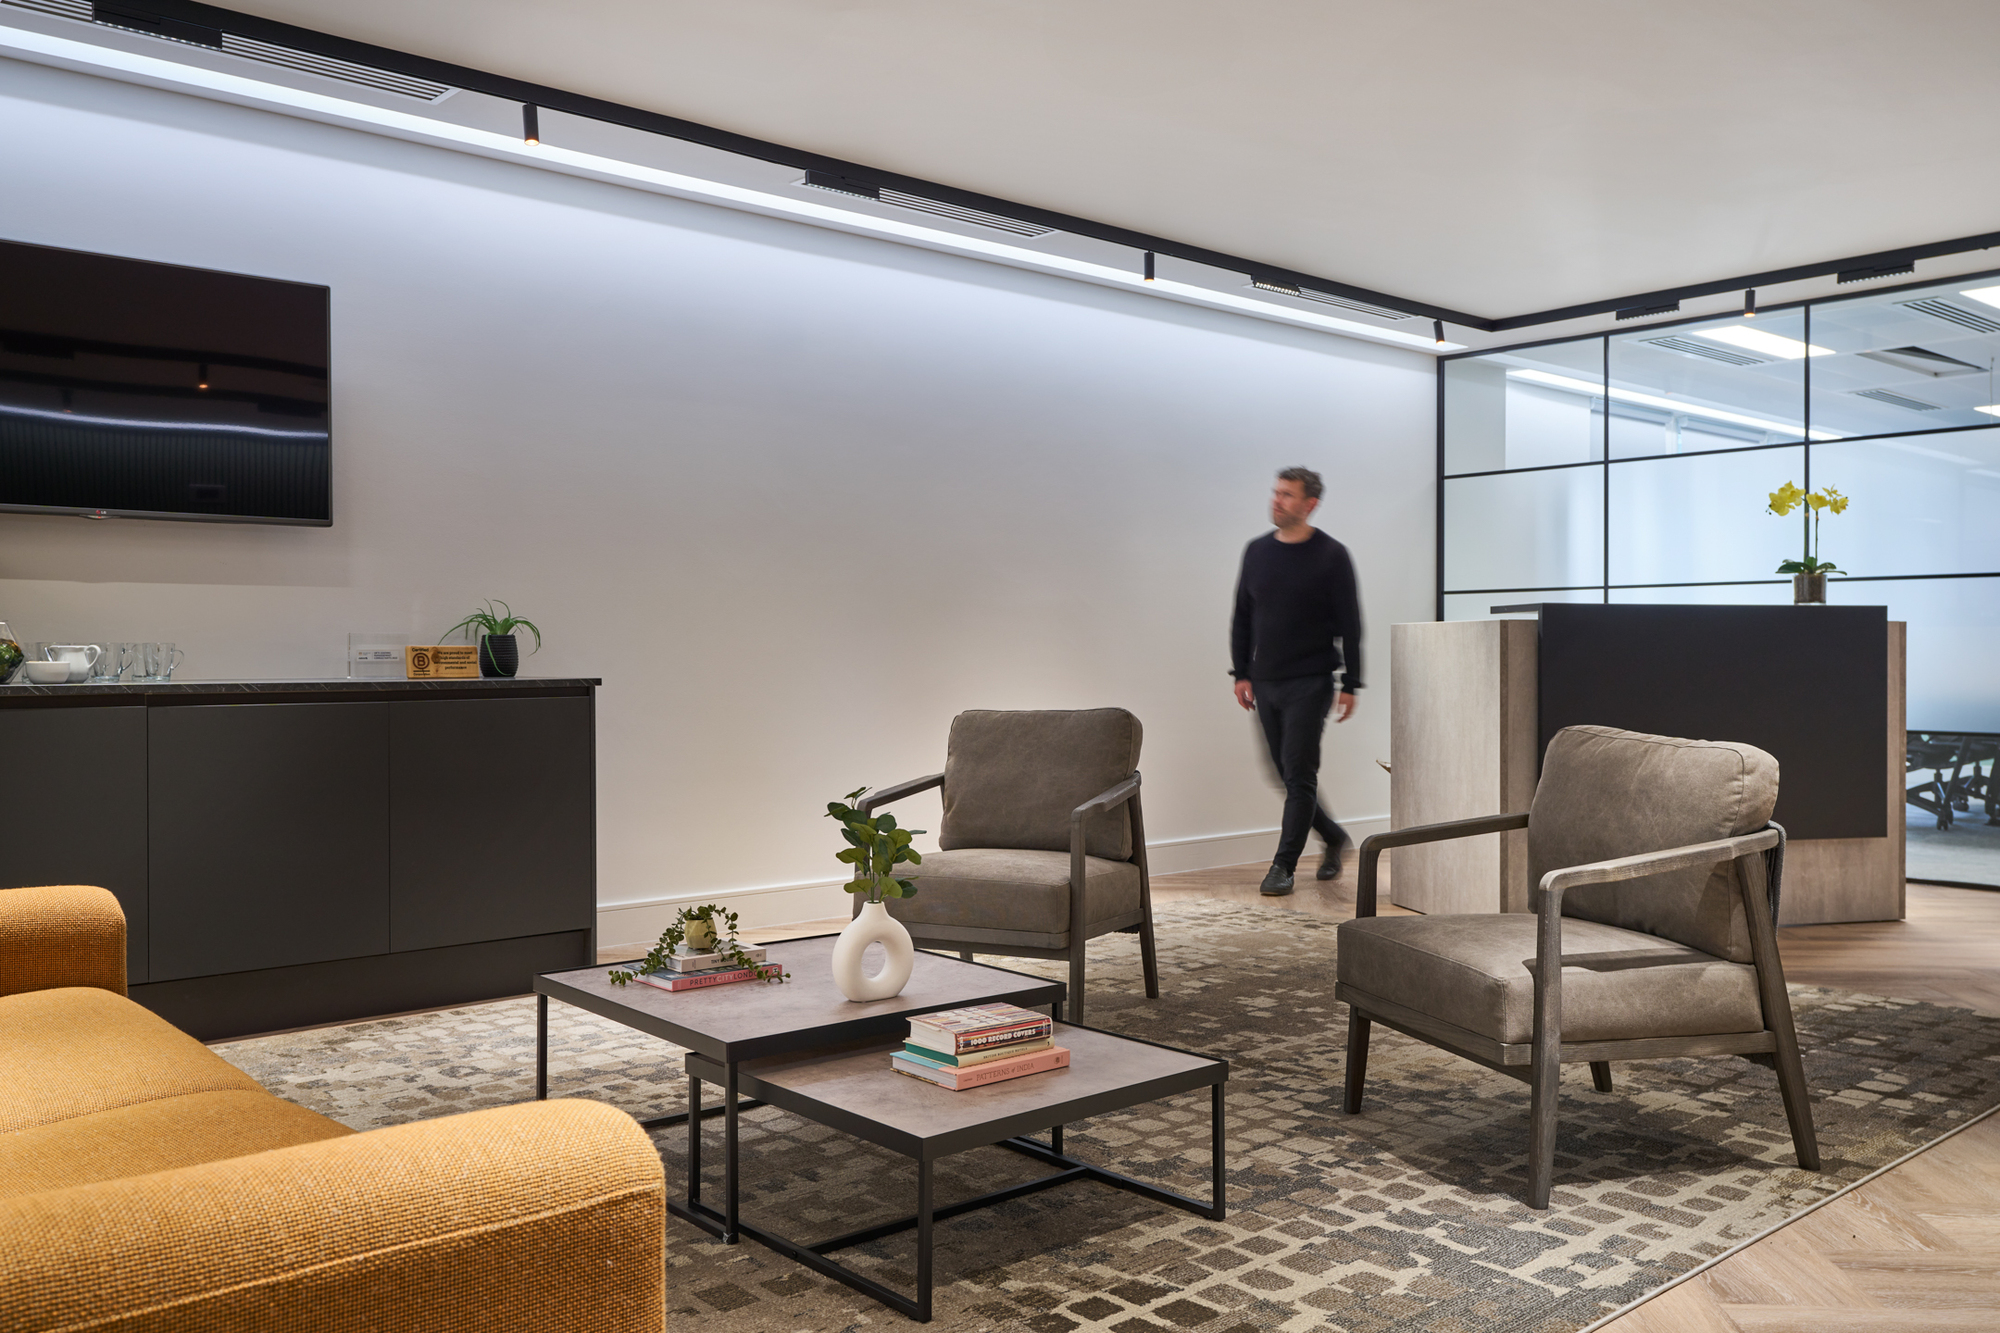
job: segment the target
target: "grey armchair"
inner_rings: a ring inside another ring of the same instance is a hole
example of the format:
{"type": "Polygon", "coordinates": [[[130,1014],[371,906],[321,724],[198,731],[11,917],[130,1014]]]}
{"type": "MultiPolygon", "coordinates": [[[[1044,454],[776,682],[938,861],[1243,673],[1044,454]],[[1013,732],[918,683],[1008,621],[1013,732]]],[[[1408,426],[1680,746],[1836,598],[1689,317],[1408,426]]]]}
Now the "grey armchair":
{"type": "Polygon", "coordinates": [[[1778,764],[1769,754],[1748,745],[1685,740],[1592,727],[1568,727],[1551,740],[1531,811],[1411,828],[1367,838],[1361,846],[1356,918],[1339,927],[1336,997],[1350,1005],[1344,1110],[1361,1110],[1371,1023],[1379,1023],[1531,1084],[1529,1205],[1546,1209],[1552,1188],[1560,1065],[1589,1062],[1596,1092],[1611,1092],[1611,1060],[1736,1054],[1775,1070],[1800,1167],[1820,1169],[1809,1098],[1774,933],[1782,873],[1785,831],[1770,820],[1778,792],[1778,764]],[[1385,848],[1526,828],[1531,875],[1540,883],[1534,913],[1375,917],[1378,860],[1385,848]]]}
{"type": "Polygon", "coordinates": [[[1147,996],[1158,998],[1158,975],[1137,766],[1142,737],[1139,720],[1122,708],[1077,711],[967,711],[952,721],[945,771],[878,790],[860,804],[865,812],[941,785],[944,807],[938,847],[911,870],[919,890],[913,898],[889,900],[888,911],[908,929],[917,947],[1069,961],[1069,1019],[1083,1020],[1085,942],[1114,930],[1139,933],[1147,996]]]}

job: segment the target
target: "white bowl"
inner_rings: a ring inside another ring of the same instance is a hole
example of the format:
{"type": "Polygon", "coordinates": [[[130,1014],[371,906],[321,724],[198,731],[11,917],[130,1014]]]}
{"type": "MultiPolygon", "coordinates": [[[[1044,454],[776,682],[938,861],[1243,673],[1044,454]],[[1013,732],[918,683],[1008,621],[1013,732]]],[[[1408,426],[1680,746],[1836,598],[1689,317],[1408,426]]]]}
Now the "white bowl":
{"type": "Polygon", "coordinates": [[[28,683],[43,684],[66,683],[71,679],[71,663],[65,662],[30,661],[22,665],[22,676],[28,683]]]}

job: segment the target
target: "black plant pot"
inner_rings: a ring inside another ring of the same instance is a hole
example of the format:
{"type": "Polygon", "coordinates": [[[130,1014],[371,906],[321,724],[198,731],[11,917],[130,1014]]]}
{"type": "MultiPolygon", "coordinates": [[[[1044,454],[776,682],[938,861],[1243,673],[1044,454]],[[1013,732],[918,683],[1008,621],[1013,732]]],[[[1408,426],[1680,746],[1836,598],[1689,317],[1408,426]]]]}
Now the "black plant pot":
{"type": "Polygon", "coordinates": [[[517,674],[519,663],[519,653],[515,635],[483,635],[480,640],[479,662],[482,676],[490,678],[511,678],[517,674]]]}

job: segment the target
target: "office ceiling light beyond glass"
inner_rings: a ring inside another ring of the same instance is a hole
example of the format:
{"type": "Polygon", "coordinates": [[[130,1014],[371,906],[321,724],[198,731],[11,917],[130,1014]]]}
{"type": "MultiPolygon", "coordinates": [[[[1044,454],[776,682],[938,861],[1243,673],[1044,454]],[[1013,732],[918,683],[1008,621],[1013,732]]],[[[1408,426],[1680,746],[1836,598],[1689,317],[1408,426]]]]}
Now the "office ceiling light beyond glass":
{"type": "MultiPolygon", "coordinates": [[[[1774,432],[1797,435],[1801,429],[1799,425],[1636,391],[1611,386],[1608,396],[1612,401],[1642,406],[1774,432]]],[[[1602,384],[1534,369],[1514,369],[1507,372],[1509,377],[1574,393],[1601,398],[1607,396],[1607,388],[1602,384]]],[[[1810,438],[1817,441],[1833,440],[1843,438],[1839,433],[1815,429],[1810,432],[1810,438]]]]}
{"type": "Polygon", "coordinates": [[[1771,358],[1787,360],[1800,359],[1807,356],[1824,356],[1833,354],[1830,348],[1811,346],[1800,340],[1773,333],[1767,330],[1738,325],[1721,327],[1694,331],[1695,336],[1732,345],[1771,358]]]}

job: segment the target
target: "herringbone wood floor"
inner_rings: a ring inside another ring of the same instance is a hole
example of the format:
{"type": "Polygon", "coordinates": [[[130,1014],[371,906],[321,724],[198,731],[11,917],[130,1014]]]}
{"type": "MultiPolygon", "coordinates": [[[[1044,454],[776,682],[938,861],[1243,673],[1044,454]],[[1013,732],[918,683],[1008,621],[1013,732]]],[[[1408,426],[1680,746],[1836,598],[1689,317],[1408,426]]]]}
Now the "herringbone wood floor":
{"type": "MultiPolygon", "coordinates": [[[[2000,1120],[2000,1115],[1982,1122],[1612,1321],[1602,1333],[1913,1333],[2000,1329],[2000,1120]]],[[[1907,921],[1786,928],[1778,932],[1788,980],[1957,1006],[2000,1017],[2000,893],[1910,885],[1907,921]]],[[[1154,880],[1155,899],[1258,899],[1257,885],[1266,867],[1259,865],[1160,876],[1154,880]]],[[[1302,876],[1292,897],[1260,900],[1285,909],[1345,919],[1354,911],[1352,867],[1325,885],[1302,876]]],[[[745,933],[765,941],[840,929],[845,917],[745,933]]],[[[645,952],[626,948],[605,950],[607,962],[645,952]]]]}

